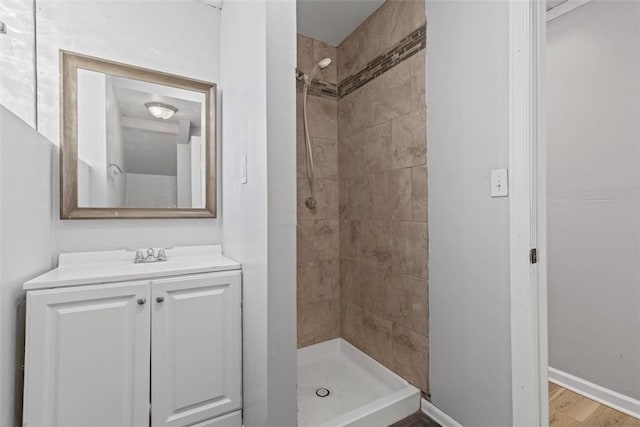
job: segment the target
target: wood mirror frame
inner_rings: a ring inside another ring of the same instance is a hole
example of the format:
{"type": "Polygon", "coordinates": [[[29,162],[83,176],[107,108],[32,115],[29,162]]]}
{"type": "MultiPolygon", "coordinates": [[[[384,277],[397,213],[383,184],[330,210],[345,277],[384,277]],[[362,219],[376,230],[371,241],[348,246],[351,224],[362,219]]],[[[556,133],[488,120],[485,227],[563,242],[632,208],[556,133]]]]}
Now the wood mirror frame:
{"type": "Polygon", "coordinates": [[[216,218],[216,135],[217,131],[216,120],[216,100],[217,88],[216,84],[183,77],[61,50],[60,54],[61,106],[60,175],[60,219],[90,219],[175,218],[216,218]],[[206,133],[203,137],[205,145],[206,183],[204,208],[122,208],[78,207],[78,69],[92,71],[202,93],[205,98],[206,133]]]}

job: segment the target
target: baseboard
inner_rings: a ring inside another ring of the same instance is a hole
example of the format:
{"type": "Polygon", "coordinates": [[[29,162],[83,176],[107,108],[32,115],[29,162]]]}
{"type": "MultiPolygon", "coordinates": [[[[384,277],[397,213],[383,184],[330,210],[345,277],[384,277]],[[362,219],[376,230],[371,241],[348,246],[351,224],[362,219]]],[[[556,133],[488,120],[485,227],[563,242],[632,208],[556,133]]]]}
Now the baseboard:
{"type": "Polygon", "coordinates": [[[549,381],[614,409],[636,418],[640,418],[640,400],[635,399],[572,375],[554,368],[549,367],[548,375],[549,381]]]}
{"type": "Polygon", "coordinates": [[[462,425],[430,402],[425,399],[421,399],[421,409],[423,413],[424,413],[443,427],[463,427],[462,425]]]}

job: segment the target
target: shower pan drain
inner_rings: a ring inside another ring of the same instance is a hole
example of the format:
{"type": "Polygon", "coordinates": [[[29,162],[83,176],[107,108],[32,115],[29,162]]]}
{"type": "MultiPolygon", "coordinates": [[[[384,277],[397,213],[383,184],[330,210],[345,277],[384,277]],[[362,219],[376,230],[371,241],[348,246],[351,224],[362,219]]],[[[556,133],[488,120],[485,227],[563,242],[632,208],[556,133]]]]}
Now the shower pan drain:
{"type": "Polygon", "coordinates": [[[324,398],[329,396],[330,394],[330,390],[326,388],[318,388],[315,393],[318,397],[324,398]]]}

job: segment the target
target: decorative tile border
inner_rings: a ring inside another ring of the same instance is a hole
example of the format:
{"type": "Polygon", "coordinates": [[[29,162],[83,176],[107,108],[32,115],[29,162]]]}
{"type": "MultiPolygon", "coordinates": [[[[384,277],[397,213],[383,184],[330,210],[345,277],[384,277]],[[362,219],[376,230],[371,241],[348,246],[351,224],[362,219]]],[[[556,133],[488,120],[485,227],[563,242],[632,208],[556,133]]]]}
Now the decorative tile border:
{"type": "MultiPolygon", "coordinates": [[[[309,87],[308,94],[311,95],[325,98],[334,99],[338,99],[338,86],[334,83],[314,79],[309,87]]],[[[302,81],[298,80],[296,84],[297,91],[302,92],[304,83],[302,81]]]]}
{"type": "Polygon", "coordinates": [[[349,94],[408,59],[426,47],[426,25],[423,25],[404,38],[386,53],[379,56],[370,62],[361,70],[351,75],[340,82],[338,93],[340,98],[349,94]]]}
{"type": "MultiPolygon", "coordinates": [[[[370,62],[361,70],[351,75],[344,79],[337,85],[336,84],[316,79],[313,80],[308,92],[311,95],[332,99],[339,99],[353,92],[411,57],[426,47],[426,25],[423,25],[404,38],[386,53],[379,56],[370,62]]],[[[297,83],[297,90],[302,92],[303,86],[303,82],[299,80],[297,83]]]]}

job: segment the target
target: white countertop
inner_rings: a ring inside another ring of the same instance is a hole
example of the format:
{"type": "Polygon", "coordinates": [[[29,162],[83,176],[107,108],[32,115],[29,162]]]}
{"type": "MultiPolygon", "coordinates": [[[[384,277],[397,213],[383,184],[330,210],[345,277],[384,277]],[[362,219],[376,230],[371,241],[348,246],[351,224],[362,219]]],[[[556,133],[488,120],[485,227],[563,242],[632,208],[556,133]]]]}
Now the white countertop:
{"type": "MultiPolygon", "coordinates": [[[[166,249],[167,261],[162,262],[134,264],[135,251],[123,250],[98,252],[68,253],[59,255],[59,267],[24,283],[23,289],[31,290],[94,284],[141,280],[190,274],[235,270],[241,269],[241,265],[236,261],[222,255],[222,249],[219,244],[209,246],[189,246],[166,249]]],[[[146,254],[146,247],[142,252],[146,254]]]]}

